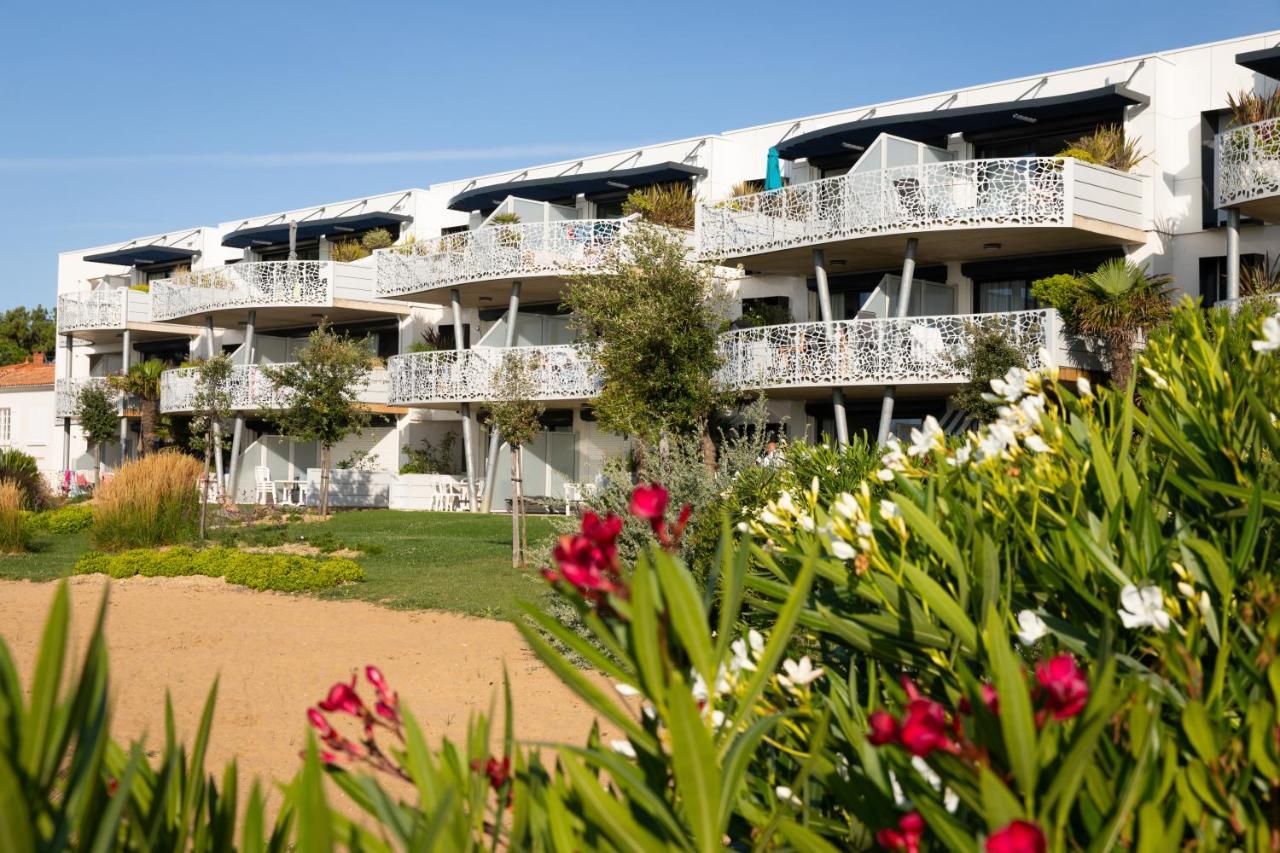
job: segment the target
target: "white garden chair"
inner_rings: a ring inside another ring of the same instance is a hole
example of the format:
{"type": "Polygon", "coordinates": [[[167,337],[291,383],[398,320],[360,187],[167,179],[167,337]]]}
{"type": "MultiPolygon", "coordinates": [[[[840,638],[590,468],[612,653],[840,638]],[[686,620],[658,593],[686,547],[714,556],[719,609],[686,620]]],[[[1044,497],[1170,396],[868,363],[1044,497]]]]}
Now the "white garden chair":
{"type": "Polygon", "coordinates": [[[278,505],[280,502],[275,483],[272,479],[270,468],[266,466],[255,466],[254,470],[255,484],[255,504],[266,504],[266,496],[270,496],[272,505],[278,505]]]}

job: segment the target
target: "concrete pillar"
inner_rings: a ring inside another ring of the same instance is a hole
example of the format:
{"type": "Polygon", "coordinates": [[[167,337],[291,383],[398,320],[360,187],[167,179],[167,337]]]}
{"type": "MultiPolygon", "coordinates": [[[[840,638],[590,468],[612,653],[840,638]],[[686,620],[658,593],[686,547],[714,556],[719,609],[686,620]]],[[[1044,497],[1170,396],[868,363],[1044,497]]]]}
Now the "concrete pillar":
{"type": "MultiPolygon", "coordinates": [[[[833,318],[827,276],[824,251],[820,249],[813,249],[813,257],[821,320],[827,324],[827,333],[829,337],[834,334],[833,318]]],[[[832,389],[833,411],[838,445],[842,447],[848,444],[848,428],[842,388],[837,386],[832,389]]]]}
{"type": "MultiPolygon", "coordinates": [[[[213,427],[213,433],[215,445],[214,452],[215,472],[219,485],[225,488],[221,441],[221,423],[215,420],[213,427]]],[[[206,357],[212,359],[215,353],[214,338],[214,325],[213,314],[208,314],[206,325],[206,357]]]]}
{"type": "MultiPolygon", "coordinates": [[[[235,489],[238,478],[245,417],[243,411],[237,411],[234,420],[231,452],[230,477],[231,489],[235,489]]],[[[251,365],[254,361],[253,352],[256,317],[256,310],[249,309],[247,316],[244,339],[241,349],[241,355],[240,364],[245,365],[251,365]]]]}
{"type": "MultiPolygon", "coordinates": [[[[500,438],[496,430],[491,430],[487,456],[481,512],[491,512],[493,494],[496,484],[496,469],[500,444],[500,438]]],[[[521,282],[515,281],[512,285],[509,306],[505,339],[505,347],[510,348],[514,346],[518,316],[521,282]]]]}
{"type": "MultiPolygon", "coordinates": [[[[913,237],[908,239],[904,259],[895,315],[898,320],[907,317],[910,300],[917,253],[918,239],[913,237]]],[[[888,441],[895,402],[896,386],[886,385],[882,400],[882,409],[877,438],[878,444],[883,445],[888,441]]]]}
{"type": "Polygon", "coordinates": [[[1228,208],[1227,213],[1227,223],[1226,227],[1227,241],[1226,255],[1227,271],[1227,299],[1234,300],[1240,298],[1240,258],[1239,237],[1240,215],[1238,208],[1228,208]]]}
{"type": "MultiPolygon", "coordinates": [[[[129,434],[128,419],[126,415],[126,402],[125,395],[121,394],[120,405],[120,457],[122,465],[126,457],[128,434],[129,434]]],[[[132,358],[131,331],[126,327],[123,332],[122,343],[122,373],[127,374],[131,364],[132,358]]]]}
{"type": "MultiPolygon", "coordinates": [[[[461,412],[463,436],[463,446],[469,510],[475,513],[478,509],[474,464],[472,424],[470,404],[463,402],[461,406],[461,412]]],[[[464,350],[464,332],[459,288],[452,288],[450,293],[455,339],[455,350],[460,352],[464,350]]]]}
{"type": "MultiPolygon", "coordinates": [[[[62,468],[65,476],[70,469],[71,419],[70,415],[63,419],[63,441],[62,468]]],[[[64,378],[69,383],[72,378],[73,360],[73,349],[74,345],[72,336],[69,334],[64,336],[65,340],[65,363],[63,372],[64,378]]]]}

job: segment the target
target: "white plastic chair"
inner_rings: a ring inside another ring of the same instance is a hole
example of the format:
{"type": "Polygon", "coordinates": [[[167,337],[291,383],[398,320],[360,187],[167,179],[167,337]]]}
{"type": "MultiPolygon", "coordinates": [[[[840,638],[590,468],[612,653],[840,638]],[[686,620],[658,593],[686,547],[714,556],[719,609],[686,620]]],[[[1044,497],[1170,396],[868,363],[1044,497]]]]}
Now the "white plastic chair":
{"type": "Polygon", "coordinates": [[[278,505],[280,502],[275,483],[272,479],[269,467],[265,466],[255,466],[254,470],[255,482],[255,503],[266,503],[265,496],[270,495],[272,505],[278,505]]]}

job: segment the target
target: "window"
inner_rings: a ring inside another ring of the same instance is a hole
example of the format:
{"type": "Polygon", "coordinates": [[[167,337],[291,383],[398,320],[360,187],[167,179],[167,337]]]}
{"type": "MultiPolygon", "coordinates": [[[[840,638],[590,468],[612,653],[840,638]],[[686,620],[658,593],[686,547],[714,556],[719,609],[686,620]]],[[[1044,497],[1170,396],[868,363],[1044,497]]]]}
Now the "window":
{"type": "Polygon", "coordinates": [[[1030,282],[1026,279],[1010,279],[975,282],[977,307],[978,313],[985,313],[1030,310],[1039,307],[1030,290],[1030,282]]]}
{"type": "Polygon", "coordinates": [[[11,441],[11,408],[0,408],[0,444],[8,445],[11,441]]]}

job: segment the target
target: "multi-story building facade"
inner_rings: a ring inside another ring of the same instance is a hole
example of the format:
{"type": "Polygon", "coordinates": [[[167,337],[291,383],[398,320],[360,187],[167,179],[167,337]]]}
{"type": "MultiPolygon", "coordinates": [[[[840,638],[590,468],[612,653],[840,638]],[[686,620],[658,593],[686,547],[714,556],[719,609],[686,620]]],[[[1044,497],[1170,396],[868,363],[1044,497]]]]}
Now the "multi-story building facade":
{"type": "MultiPolygon", "coordinates": [[[[1280,122],[1233,127],[1228,95],[1271,90],[1280,78],[1280,31],[726,132],[161,235],[62,255],[59,263],[60,417],[69,414],[72,387],[143,358],[164,358],[176,365],[163,379],[162,409],[178,416],[190,405],[191,376],[176,364],[217,349],[235,353],[236,421],[226,473],[243,497],[256,466],[293,479],[314,465],[315,451],[274,435],[269,410],[279,402],[256,366],[285,361],[320,319],[369,338],[380,366],[361,393],[376,415],[375,428],[335,454],[366,449],[392,479],[406,449],[457,434],[458,465],[497,508],[505,496],[504,453],[479,426],[503,348],[514,347],[531,363],[546,411],[544,434],[526,452],[527,493],[563,497],[568,484],[590,482],[627,442],[598,428],[589,403],[599,384],[560,304],[569,276],[613,262],[618,241],[634,223],[622,215],[622,201],[634,189],[685,182],[698,202],[690,255],[721,268],[738,314],[771,317],[770,325],[740,325],[721,338],[725,388],[766,394],[772,419],[793,436],[906,430],[928,415],[948,416],[947,396],[964,380],[954,361],[975,318],[1078,369],[1097,368],[1106,356],[1065,335],[1057,313],[1036,304],[1029,284],[1047,275],[1092,269],[1107,258],[1123,257],[1173,275],[1177,289],[1210,303],[1239,296],[1240,258],[1265,257],[1280,233],[1280,122]],[[1073,140],[1115,124],[1146,156],[1127,172],[1060,155],[1073,140]],[[353,261],[334,260],[334,246],[385,228],[397,245],[353,261]],[[762,188],[774,158],[781,187],[762,188]]],[[[64,421],[64,465],[83,465],[84,443],[70,418],[64,421]]]]}

